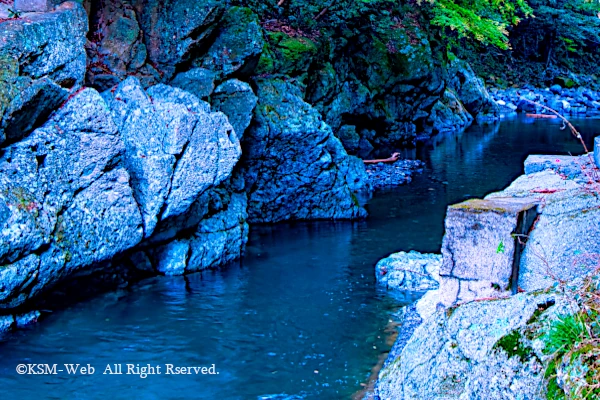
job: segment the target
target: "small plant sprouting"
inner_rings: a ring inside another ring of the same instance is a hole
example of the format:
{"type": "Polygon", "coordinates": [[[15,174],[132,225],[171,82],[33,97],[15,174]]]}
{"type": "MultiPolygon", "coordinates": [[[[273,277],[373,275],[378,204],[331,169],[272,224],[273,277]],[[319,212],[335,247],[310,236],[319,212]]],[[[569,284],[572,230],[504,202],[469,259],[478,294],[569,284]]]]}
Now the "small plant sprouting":
{"type": "Polygon", "coordinates": [[[9,19],[17,19],[21,17],[21,13],[19,11],[12,9],[9,8],[8,11],[8,15],[9,19]]]}
{"type": "Polygon", "coordinates": [[[554,321],[542,338],[545,344],[545,350],[547,354],[560,353],[564,354],[567,350],[576,346],[584,340],[589,338],[585,323],[583,321],[578,314],[563,316],[554,321]]]}
{"type": "Polygon", "coordinates": [[[505,246],[503,242],[504,241],[500,241],[496,250],[496,253],[499,254],[503,254],[505,251],[505,246]]]}

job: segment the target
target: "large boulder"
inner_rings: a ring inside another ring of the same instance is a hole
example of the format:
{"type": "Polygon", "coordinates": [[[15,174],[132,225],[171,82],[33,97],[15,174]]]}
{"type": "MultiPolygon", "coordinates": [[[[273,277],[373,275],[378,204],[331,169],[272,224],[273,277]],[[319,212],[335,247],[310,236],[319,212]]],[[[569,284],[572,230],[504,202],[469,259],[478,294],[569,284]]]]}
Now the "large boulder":
{"type": "Polygon", "coordinates": [[[484,200],[474,199],[449,206],[445,220],[445,233],[442,245],[443,262],[440,271],[440,286],[441,302],[446,306],[479,298],[505,296],[517,291],[516,287],[519,271],[520,258],[523,247],[523,240],[537,216],[537,201],[529,198],[521,199],[510,197],[498,197],[484,200]]]}
{"type": "Polygon", "coordinates": [[[257,103],[257,98],[249,84],[235,79],[231,79],[223,83],[216,88],[212,97],[212,105],[216,111],[220,111],[227,115],[229,121],[233,127],[238,138],[241,142],[245,131],[250,124],[253,116],[253,111],[257,103]]]}
{"type": "Polygon", "coordinates": [[[84,80],[86,65],[85,47],[88,21],[85,11],[81,5],[75,2],[65,2],[51,12],[30,14],[25,18],[0,23],[0,66],[0,142],[14,143],[24,137],[43,124],[51,113],[63,103],[69,94],[79,89],[84,80]]]}
{"type": "Polygon", "coordinates": [[[249,199],[248,213],[250,222],[276,222],[286,220],[303,219],[357,218],[366,215],[354,192],[364,186],[367,180],[362,162],[358,159],[347,155],[338,139],[334,137],[328,125],[322,121],[321,116],[315,109],[302,100],[301,92],[293,85],[281,80],[261,80],[257,81],[259,99],[253,123],[244,136],[244,150],[243,165],[249,199]]]}
{"type": "Polygon", "coordinates": [[[477,76],[469,64],[465,61],[459,59],[455,59],[450,62],[447,70],[448,80],[448,87],[455,91],[467,110],[472,116],[479,120],[494,120],[499,118],[500,110],[497,104],[486,89],[483,80],[477,76]]]}
{"type": "Polygon", "coordinates": [[[568,301],[557,293],[528,293],[501,300],[472,302],[447,310],[440,310],[417,327],[405,346],[381,370],[376,388],[376,398],[380,400],[421,399],[499,399],[516,398],[541,400],[546,398],[545,362],[544,345],[539,337],[549,322],[569,309],[568,301]]]}
{"type": "Polygon", "coordinates": [[[426,130],[432,133],[449,132],[465,128],[470,125],[473,120],[471,114],[467,111],[454,91],[446,89],[440,99],[433,106],[427,119],[426,126],[426,130]]]}
{"type": "Polygon", "coordinates": [[[106,260],[140,242],[142,238],[142,219],[129,184],[129,176],[121,164],[124,148],[106,105],[98,93],[91,89],[86,89],[78,93],[56,112],[50,120],[23,140],[4,149],[0,162],[0,260],[2,275],[0,282],[0,308],[14,308],[79,268],[106,260]]]}
{"type": "Polygon", "coordinates": [[[187,71],[178,73],[169,84],[172,86],[177,87],[189,92],[201,99],[207,99],[213,92],[215,88],[215,79],[216,77],[214,72],[204,68],[194,68],[187,71]]]}
{"type": "Polygon", "coordinates": [[[217,186],[229,176],[241,153],[239,142],[225,115],[221,113],[211,113],[209,105],[191,94],[180,89],[161,84],[152,87],[146,92],[137,78],[129,78],[107,93],[113,118],[119,128],[125,147],[124,162],[132,178],[132,187],[144,219],[145,237],[151,236],[160,220],[181,215],[188,211],[193,202],[209,189],[217,186]]]}
{"type": "MultiPolygon", "coordinates": [[[[167,275],[178,275],[223,265],[240,257],[243,253],[248,236],[247,209],[247,195],[244,190],[244,182],[242,176],[236,173],[232,177],[217,188],[210,191],[198,199],[187,220],[197,221],[194,227],[188,227],[184,234],[177,234],[177,239],[173,240],[174,236],[168,236],[169,230],[165,229],[154,235],[140,251],[132,256],[131,260],[138,268],[167,275]]],[[[183,225],[174,225],[181,230],[183,225]]]]}
{"type": "Polygon", "coordinates": [[[437,289],[439,286],[439,271],[442,263],[442,259],[441,255],[435,254],[422,254],[415,251],[411,251],[407,253],[403,252],[395,253],[379,261],[376,266],[376,275],[378,283],[385,285],[388,289],[415,291],[423,291],[437,289]]]}

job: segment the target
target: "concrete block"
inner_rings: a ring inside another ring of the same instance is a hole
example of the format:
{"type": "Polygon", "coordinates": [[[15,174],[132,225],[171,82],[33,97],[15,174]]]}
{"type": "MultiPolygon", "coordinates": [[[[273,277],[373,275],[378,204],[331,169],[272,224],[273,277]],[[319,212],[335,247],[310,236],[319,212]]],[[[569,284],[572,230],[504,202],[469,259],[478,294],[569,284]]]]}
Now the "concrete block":
{"type": "Polygon", "coordinates": [[[475,199],[449,206],[445,222],[446,231],[442,246],[443,262],[440,271],[441,283],[439,292],[448,294],[440,299],[445,306],[449,306],[459,301],[467,301],[482,297],[489,297],[495,294],[502,295],[517,292],[518,272],[524,237],[518,236],[527,234],[537,215],[537,200],[525,198],[495,198],[486,200],[475,199]],[[459,283],[459,289],[457,294],[457,283],[459,283]]]}

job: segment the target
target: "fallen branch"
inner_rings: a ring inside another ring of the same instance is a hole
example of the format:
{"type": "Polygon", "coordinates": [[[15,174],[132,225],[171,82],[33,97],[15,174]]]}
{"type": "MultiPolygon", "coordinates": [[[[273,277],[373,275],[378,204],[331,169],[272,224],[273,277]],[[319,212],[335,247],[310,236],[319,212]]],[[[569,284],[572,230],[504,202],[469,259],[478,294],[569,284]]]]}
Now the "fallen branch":
{"type": "Polygon", "coordinates": [[[364,164],[368,164],[387,163],[392,163],[398,160],[400,156],[400,154],[398,153],[393,153],[390,158],[384,159],[364,160],[363,159],[364,164]]]}
{"type": "Polygon", "coordinates": [[[581,135],[571,123],[563,116],[555,110],[551,108],[531,100],[521,97],[521,99],[529,103],[543,108],[553,113],[559,118],[568,126],[572,133],[581,143],[586,153],[590,153],[581,135]]]}
{"type": "Polygon", "coordinates": [[[316,21],[320,18],[328,11],[328,7],[325,7],[319,14],[314,17],[315,22],[316,21]]]}
{"type": "Polygon", "coordinates": [[[541,118],[556,119],[557,117],[556,115],[540,114],[533,114],[527,113],[526,116],[532,118],[541,118]]]}

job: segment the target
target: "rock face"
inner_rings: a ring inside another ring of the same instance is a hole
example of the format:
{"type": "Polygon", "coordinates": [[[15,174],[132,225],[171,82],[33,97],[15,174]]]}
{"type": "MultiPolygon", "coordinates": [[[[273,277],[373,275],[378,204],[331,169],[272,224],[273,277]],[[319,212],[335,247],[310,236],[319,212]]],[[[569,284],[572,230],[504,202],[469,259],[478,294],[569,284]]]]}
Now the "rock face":
{"type": "Polygon", "coordinates": [[[437,101],[432,108],[426,122],[426,129],[432,133],[450,132],[465,128],[471,124],[473,120],[471,114],[467,111],[453,90],[446,89],[440,100],[437,101]]]}
{"type": "Polygon", "coordinates": [[[446,306],[483,297],[495,297],[501,294],[516,293],[516,284],[519,273],[518,269],[522,247],[520,235],[526,235],[537,215],[537,203],[532,199],[516,199],[507,197],[487,200],[471,200],[458,204],[449,206],[445,221],[445,233],[442,245],[443,264],[440,270],[441,283],[440,288],[441,302],[446,306]]]}
{"type": "Polygon", "coordinates": [[[201,98],[207,98],[214,88],[214,81],[223,79],[233,74],[248,76],[255,68],[264,45],[261,28],[256,15],[249,8],[237,7],[226,7],[223,2],[214,0],[152,1],[109,0],[96,7],[91,4],[92,22],[95,30],[88,48],[88,67],[87,82],[100,90],[105,90],[117,84],[128,76],[137,76],[144,88],[159,83],[172,81],[173,85],[190,91],[201,98]]]}
{"type": "Polygon", "coordinates": [[[428,291],[416,304],[403,310],[410,330],[419,324],[410,337],[400,336],[379,376],[376,391],[376,399],[504,399],[508,398],[543,399],[550,397],[550,390],[575,393],[585,376],[580,366],[587,365],[587,359],[567,351],[556,359],[550,358],[543,335],[548,333],[551,325],[585,309],[582,305],[598,288],[597,266],[596,254],[600,241],[600,203],[597,196],[597,188],[587,175],[594,167],[589,155],[574,157],[533,155],[525,161],[526,174],[518,178],[506,190],[488,195],[484,200],[472,200],[449,207],[442,251],[443,261],[440,271],[440,289],[428,291]],[[528,292],[509,297],[505,290],[508,284],[528,292]],[[536,223],[529,228],[528,214],[537,208],[536,223]],[[521,241],[525,244],[520,259],[517,255],[521,241]],[[520,233],[521,240],[516,243],[514,235],[520,233]],[[551,288],[560,281],[560,291],[551,288]]]}
{"type": "Polygon", "coordinates": [[[202,99],[207,99],[212,93],[215,88],[215,73],[207,69],[201,68],[193,68],[188,71],[179,73],[176,75],[170,83],[171,86],[177,87],[189,92],[202,99]]]}
{"type": "MultiPolygon", "coordinates": [[[[254,77],[283,76],[296,79],[305,86],[304,100],[314,106],[351,154],[366,154],[376,148],[400,146],[413,143],[417,137],[462,129],[476,119],[493,119],[497,117],[498,107],[467,63],[457,60],[448,63],[430,40],[425,17],[403,2],[395,5],[393,15],[379,15],[376,26],[349,14],[347,24],[353,27],[339,32],[302,31],[275,20],[259,21],[257,14],[264,15],[264,6],[251,1],[248,7],[228,7],[225,3],[214,0],[147,1],[107,0],[100,6],[91,5],[93,31],[88,48],[88,83],[102,92],[130,76],[137,76],[144,88],[163,82],[184,89],[203,99],[219,101],[210,97],[215,87],[232,78],[249,81],[254,77]],[[352,140],[343,139],[349,134],[352,140]]],[[[231,82],[220,90],[232,90],[231,82]]]]}
{"type": "MultiPolygon", "coordinates": [[[[558,164],[555,156],[546,156],[546,164],[550,169],[531,173],[520,177],[502,192],[491,194],[489,198],[512,196],[518,198],[535,198],[543,205],[540,209],[540,214],[534,228],[530,233],[520,263],[519,280],[518,284],[521,289],[529,291],[548,287],[558,279],[570,281],[588,274],[597,264],[589,255],[596,254],[600,241],[600,202],[594,192],[594,188],[588,186],[588,177],[582,172],[586,169],[591,171],[591,161],[587,156],[577,157],[561,157],[558,164]],[[558,174],[564,171],[578,171],[580,173],[567,176],[558,174]]],[[[532,156],[526,161],[526,165],[531,165],[534,159],[539,166],[541,156],[532,156]]]]}
{"type": "Polygon", "coordinates": [[[216,27],[215,23],[221,16],[225,9],[223,3],[215,0],[197,1],[154,1],[136,2],[125,0],[111,0],[102,3],[102,7],[92,8],[92,24],[97,27],[88,49],[89,67],[87,78],[89,83],[100,90],[105,90],[119,83],[128,75],[137,75],[145,87],[171,79],[178,65],[185,62],[190,62],[192,56],[198,48],[206,45],[216,27]]]}
{"type": "Polygon", "coordinates": [[[110,109],[125,145],[125,164],[132,177],[132,186],[144,219],[145,237],[151,236],[159,220],[184,214],[199,196],[208,189],[217,186],[229,176],[241,153],[239,142],[223,113],[211,113],[209,105],[187,92],[161,84],[150,88],[146,94],[137,78],[128,78],[110,92],[110,109]]]}
{"type": "Polygon", "coordinates": [[[539,332],[546,321],[553,319],[568,309],[567,301],[557,294],[530,293],[517,295],[512,298],[494,301],[473,302],[445,311],[439,311],[417,328],[403,349],[380,373],[375,395],[379,400],[438,399],[504,399],[509,398],[546,399],[543,361],[545,357],[539,332]]]}
{"type": "Polygon", "coordinates": [[[252,119],[254,109],[257,103],[257,98],[249,84],[235,79],[225,81],[225,82],[217,87],[214,92],[212,98],[212,103],[215,110],[220,111],[227,115],[229,121],[232,125],[237,136],[241,142],[244,132],[249,126],[252,119]]]}
{"type": "Polygon", "coordinates": [[[500,110],[498,106],[486,89],[482,79],[478,78],[470,66],[467,62],[459,59],[454,59],[450,64],[447,71],[448,77],[448,87],[455,91],[458,97],[463,103],[465,108],[471,115],[476,116],[478,120],[494,120],[499,118],[500,110]]]}
{"type": "MultiPolygon", "coordinates": [[[[12,310],[62,280],[82,270],[100,270],[116,256],[122,258],[127,251],[134,256],[127,256],[138,268],[148,267],[164,274],[182,273],[220,265],[239,257],[247,240],[246,201],[243,179],[231,175],[241,153],[239,142],[225,114],[211,111],[209,105],[184,90],[160,84],[144,90],[136,78],[128,78],[117,87],[101,95],[91,88],[78,91],[43,125],[21,141],[3,148],[0,163],[0,309],[12,310]]],[[[2,318],[4,326],[12,326],[20,321],[13,316],[2,318]]]]}
{"type": "Polygon", "coordinates": [[[439,273],[442,262],[442,255],[430,254],[423,254],[413,251],[408,253],[404,252],[395,253],[379,261],[376,266],[376,276],[379,283],[384,285],[388,288],[398,290],[423,291],[437,289],[439,286],[439,273]]]}
{"type": "Polygon", "coordinates": [[[300,91],[292,85],[280,80],[258,80],[258,102],[253,123],[245,135],[243,165],[249,200],[248,212],[250,222],[275,222],[293,219],[357,218],[366,215],[353,192],[364,187],[367,180],[361,160],[347,155],[338,139],[334,137],[328,125],[323,122],[319,113],[302,99],[300,91]]]}
{"type": "Polygon", "coordinates": [[[240,173],[234,173],[228,180],[218,187],[208,191],[194,202],[189,212],[178,218],[173,218],[160,225],[156,233],[141,247],[141,251],[131,256],[131,262],[141,269],[168,275],[177,275],[216,267],[239,258],[243,253],[248,236],[247,209],[247,196],[244,190],[244,182],[240,173]]]}
{"type": "Polygon", "coordinates": [[[204,55],[194,60],[193,65],[205,68],[214,71],[220,79],[234,73],[248,75],[253,72],[257,64],[264,45],[264,40],[262,36],[262,29],[259,23],[257,15],[247,8],[241,7],[231,7],[225,13],[219,24],[216,39],[204,55]]]}
{"type": "Polygon", "coordinates": [[[396,146],[413,141],[419,128],[423,125],[432,107],[444,92],[444,83],[440,67],[432,52],[431,45],[425,31],[421,29],[419,20],[414,20],[415,16],[407,12],[402,20],[390,21],[389,27],[383,32],[375,32],[365,25],[357,37],[347,38],[347,45],[335,59],[318,66],[309,77],[306,99],[318,109],[335,132],[345,125],[353,126],[358,134],[374,147],[387,146],[396,146]],[[374,128],[377,133],[370,137],[368,131],[374,128]]]}
{"type": "Polygon", "coordinates": [[[68,96],[81,86],[85,77],[86,59],[84,45],[86,41],[87,25],[87,17],[82,6],[74,2],[62,3],[54,12],[27,15],[27,19],[11,21],[0,24],[0,64],[2,68],[0,72],[0,145],[13,143],[25,137],[47,120],[48,116],[62,104],[68,96]]]}
{"type": "Polygon", "coordinates": [[[0,162],[0,202],[2,206],[0,213],[0,259],[2,278],[0,282],[0,308],[14,308],[50,285],[79,268],[106,260],[140,242],[142,238],[141,216],[129,184],[129,176],[121,161],[125,150],[106,105],[98,93],[90,89],[85,89],[70,100],[42,127],[36,130],[25,139],[4,149],[0,162]]]}

